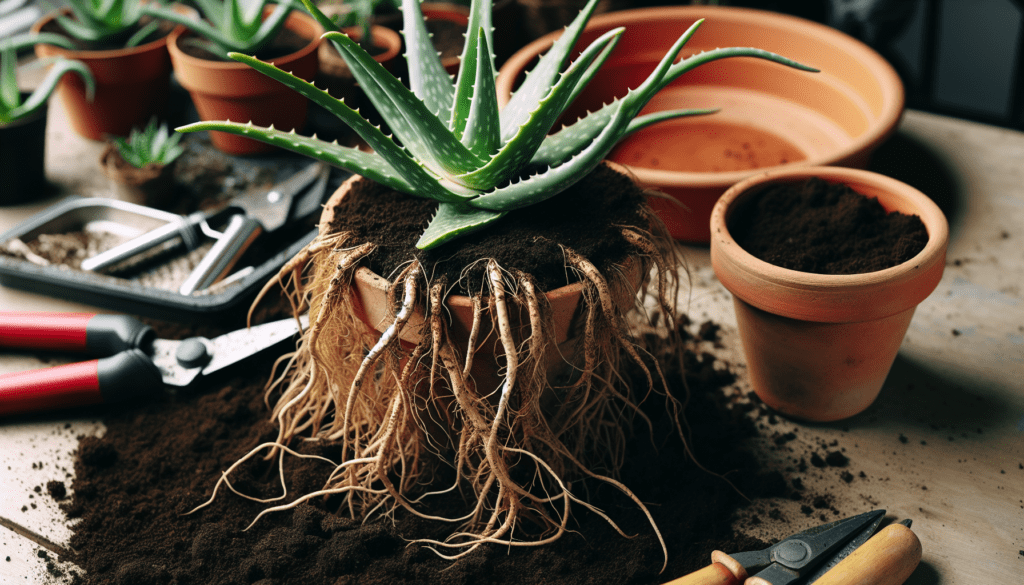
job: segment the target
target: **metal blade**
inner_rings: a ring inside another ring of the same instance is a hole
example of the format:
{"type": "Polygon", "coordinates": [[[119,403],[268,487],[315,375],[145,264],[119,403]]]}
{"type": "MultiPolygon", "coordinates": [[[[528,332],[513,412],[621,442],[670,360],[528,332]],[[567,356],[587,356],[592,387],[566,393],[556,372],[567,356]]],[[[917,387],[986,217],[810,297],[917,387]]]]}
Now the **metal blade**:
{"type": "Polygon", "coordinates": [[[819,579],[832,568],[855,551],[858,548],[870,539],[877,531],[884,518],[884,514],[879,516],[872,522],[864,528],[851,540],[808,577],[806,583],[811,584],[819,579]]]}
{"type": "MultiPolygon", "coordinates": [[[[280,342],[290,338],[299,331],[300,324],[295,318],[290,318],[228,333],[211,340],[213,357],[203,369],[202,374],[207,375],[220,370],[258,352],[273,346],[280,342]]],[[[303,329],[308,327],[308,315],[303,315],[301,319],[303,329]]]]}
{"type": "Polygon", "coordinates": [[[314,163],[284,181],[275,185],[267,192],[251,194],[231,200],[230,206],[244,210],[249,217],[260,222],[266,232],[272,231],[282,226],[288,219],[292,201],[294,196],[319,177],[324,167],[323,163],[314,163]]]}
{"type": "Polygon", "coordinates": [[[796,582],[831,558],[833,554],[868,526],[884,516],[886,510],[877,510],[815,527],[791,536],[783,540],[769,548],[772,562],[766,569],[755,575],[774,585],[785,585],[796,582]]]}
{"type": "MultiPolygon", "coordinates": [[[[158,339],[153,342],[153,361],[160,370],[164,383],[170,386],[186,387],[201,375],[209,375],[290,338],[299,331],[300,323],[294,319],[285,319],[245,329],[241,329],[218,337],[212,340],[199,337],[182,340],[170,340],[158,339]]],[[[300,318],[302,329],[308,328],[308,314],[300,318]]]]}

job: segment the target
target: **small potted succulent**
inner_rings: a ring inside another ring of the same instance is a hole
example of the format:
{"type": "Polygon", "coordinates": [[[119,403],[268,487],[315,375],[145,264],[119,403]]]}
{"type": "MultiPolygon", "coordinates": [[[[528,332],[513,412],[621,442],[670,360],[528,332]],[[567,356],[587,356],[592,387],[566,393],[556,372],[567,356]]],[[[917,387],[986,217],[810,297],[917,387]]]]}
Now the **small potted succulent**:
{"type": "Polygon", "coordinates": [[[95,78],[95,95],[90,100],[81,77],[69,76],[63,80],[57,90],[76,133],[91,140],[101,140],[108,134],[125,135],[134,127],[145,123],[150,117],[163,115],[167,102],[171,66],[165,42],[173,26],[145,14],[146,3],[135,0],[68,0],[69,7],[45,16],[33,25],[32,33],[48,32],[65,38],[68,42],[53,42],[54,36],[43,37],[35,46],[36,54],[41,58],[59,56],[80,61],[87,65],[95,78]]]}
{"type": "Polygon", "coordinates": [[[101,168],[112,184],[115,198],[157,208],[166,208],[173,193],[175,164],[185,149],[179,144],[183,135],[170,132],[166,123],[159,123],[154,117],[144,129],[133,128],[128,137],[111,137],[100,159],[101,168]]]}
{"type": "MultiPolygon", "coordinates": [[[[317,49],[322,29],[309,15],[294,9],[299,6],[298,0],[284,0],[274,3],[263,0],[243,4],[242,0],[196,0],[203,19],[189,19],[165,7],[150,5],[146,12],[184,26],[169,37],[168,44],[175,73],[182,86],[188,90],[201,120],[224,119],[266,125],[288,130],[301,129],[306,121],[308,103],[306,99],[247,67],[226,58],[230,50],[264,58],[306,80],[313,80],[318,67],[317,49]]],[[[210,137],[215,147],[229,154],[252,154],[273,150],[267,144],[214,131],[210,137]]]]}
{"type": "Polygon", "coordinates": [[[65,74],[74,73],[81,77],[86,100],[94,95],[95,85],[92,73],[84,63],[59,57],[53,59],[50,71],[39,86],[31,93],[21,91],[17,81],[16,66],[18,49],[33,46],[40,38],[55,43],[67,43],[65,38],[44,33],[40,35],[21,35],[0,42],[0,204],[11,204],[28,200],[42,191],[45,185],[45,140],[47,116],[47,101],[65,74]]]}
{"type": "Polygon", "coordinates": [[[732,186],[716,204],[711,217],[711,259],[717,277],[733,295],[737,321],[753,388],[765,403],[789,417],[814,421],[832,421],[850,417],[866,409],[877,398],[918,305],[934,290],[943,274],[948,227],[940,208],[925,195],[903,182],[869,171],[836,167],[806,167],[763,172],[732,186]]]}
{"type": "MultiPolygon", "coordinates": [[[[664,119],[710,112],[685,110],[638,116],[645,103],[666,83],[704,63],[735,54],[803,67],[778,55],[753,49],[710,52],[673,62],[697,25],[687,30],[638,89],[550,136],[551,125],[612,52],[622,30],[606,33],[570,63],[570,51],[598,2],[591,0],[500,113],[497,105],[490,2],[473,0],[461,67],[454,83],[441,64],[427,34],[417,0],[402,1],[410,88],[405,87],[342,32],[327,33],[393,133],[393,139],[320,89],[266,62],[233,52],[231,57],[296,90],[346,122],[374,149],[372,153],[290,133],[239,122],[201,122],[178,129],[187,132],[217,130],[266,141],[357,173],[327,202],[319,234],[267,287],[287,280],[296,311],[309,311],[310,327],[276,387],[279,393],[273,415],[279,427],[279,440],[255,449],[246,459],[268,451],[284,456],[286,444],[303,434],[339,444],[343,458],[324,489],[298,498],[295,503],[326,495],[339,496],[343,508],[356,516],[398,507],[430,519],[411,492],[429,477],[432,462],[446,460],[456,469],[454,489],[473,493],[466,516],[449,520],[465,528],[445,541],[424,541],[448,557],[460,556],[483,544],[532,545],[556,539],[567,531],[572,503],[594,510],[573,493],[568,482],[583,477],[615,486],[646,513],[642,503],[614,476],[631,418],[647,389],[626,388],[619,370],[634,361],[655,392],[665,387],[628,332],[625,320],[649,277],[666,336],[673,329],[676,259],[671,241],[630,178],[601,163],[604,156],[625,134],[664,119]]],[[[666,406],[678,416],[679,402],[666,395],[666,406]]]]}

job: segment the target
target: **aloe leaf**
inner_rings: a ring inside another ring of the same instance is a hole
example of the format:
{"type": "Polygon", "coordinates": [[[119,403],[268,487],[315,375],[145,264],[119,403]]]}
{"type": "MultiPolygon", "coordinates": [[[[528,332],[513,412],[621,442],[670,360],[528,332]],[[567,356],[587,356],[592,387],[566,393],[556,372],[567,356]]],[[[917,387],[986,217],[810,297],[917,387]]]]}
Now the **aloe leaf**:
{"type": "Polygon", "coordinates": [[[84,81],[87,99],[92,102],[95,92],[95,82],[91,70],[81,61],[59,58],[39,85],[20,107],[16,108],[10,113],[14,118],[18,118],[30,115],[41,108],[55,89],[57,84],[64,75],[70,72],[78,73],[84,81]]]}
{"type": "Polygon", "coordinates": [[[325,14],[314,4],[312,0],[300,0],[305,8],[324,29],[326,31],[339,31],[338,27],[332,19],[325,14]]]}
{"type": "MultiPolygon", "coordinates": [[[[455,99],[449,127],[457,137],[461,137],[465,127],[465,123],[468,116],[468,104],[474,92],[473,88],[476,83],[478,62],[478,36],[472,32],[482,30],[488,47],[493,49],[492,3],[481,0],[472,0],[467,27],[466,38],[460,60],[460,67],[455,86],[455,99]]],[[[486,67],[492,78],[496,79],[493,50],[486,52],[486,67]]]]}
{"type": "MultiPolygon", "coordinates": [[[[474,98],[474,89],[478,75],[478,68],[487,66],[479,58],[480,34],[470,34],[469,31],[479,31],[479,28],[467,29],[463,54],[461,58],[459,71],[455,85],[455,93],[448,127],[456,138],[462,139],[474,98]]],[[[461,141],[466,144],[465,140],[461,141]]]]}
{"type": "Polygon", "coordinates": [[[478,209],[460,205],[441,203],[435,216],[417,242],[416,247],[420,249],[429,249],[440,245],[448,241],[480,229],[494,222],[503,217],[504,213],[478,209]]]}
{"type": "Polygon", "coordinates": [[[501,126],[502,140],[510,140],[516,133],[520,125],[525,123],[557,78],[590,17],[596,8],[599,0],[589,0],[581,12],[541,58],[538,63],[527,75],[523,83],[513,94],[501,113],[501,126]]]}
{"type": "Polygon", "coordinates": [[[71,36],[77,39],[88,42],[94,42],[104,37],[105,31],[85,25],[77,20],[72,19],[60,14],[58,14],[55,18],[66,32],[71,36]]]}
{"type": "Polygon", "coordinates": [[[63,35],[53,33],[39,32],[41,33],[18,35],[10,38],[0,43],[0,45],[13,47],[16,50],[36,44],[47,44],[61,47],[70,50],[76,50],[77,46],[67,37],[63,35]]]}
{"type": "Polygon", "coordinates": [[[480,167],[486,162],[463,146],[448,129],[422,102],[351,39],[344,34],[333,32],[325,34],[324,38],[334,41],[356,79],[400,141],[414,156],[440,175],[459,175],[480,167]]]}
{"type": "MultiPolygon", "coordinates": [[[[500,137],[499,118],[495,84],[490,67],[487,63],[490,52],[486,37],[481,28],[478,33],[476,63],[476,77],[465,129],[461,141],[471,151],[480,155],[489,157],[497,151],[500,145],[500,137]]],[[[463,63],[463,68],[467,68],[467,63],[463,63]]]]}
{"type": "Polygon", "coordinates": [[[619,140],[631,117],[628,112],[629,108],[620,100],[613,104],[614,110],[609,122],[591,143],[579,153],[559,166],[484,194],[470,201],[470,205],[476,208],[494,211],[509,211],[531,205],[550,198],[563,191],[596,168],[619,140]]]}
{"type": "Polygon", "coordinates": [[[403,16],[403,28],[402,32],[406,46],[405,56],[408,68],[410,88],[414,94],[422,100],[428,109],[441,119],[446,119],[450,116],[455,92],[450,76],[442,65],[438,54],[427,31],[418,0],[402,0],[401,5],[403,16]]]}
{"type": "MultiPolygon", "coordinates": [[[[581,150],[594,139],[608,123],[612,115],[612,108],[605,107],[546,137],[530,162],[533,165],[557,166],[581,150]]],[[[658,122],[683,117],[712,114],[718,112],[719,108],[698,108],[696,109],[679,109],[654,112],[633,119],[624,132],[623,137],[658,122]]]]}
{"type": "Polygon", "coordinates": [[[262,10],[256,10],[254,22],[258,24],[250,42],[250,50],[254,50],[274,38],[284,26],[287,18],[292,10],[296,8],[294,4],[294,0],[280,0],[271,13],[267,18],[261,21],[262,15],[262,10]],[[255,48],[251,45],[255,41],[255,48]]]}
{"type": "MultiPolygon", "coordinates": [[[[16,75],[16,54],[14,49],[4,46],[0,52],[0,106],[2,106],[0,114],[12,110],[20,105],[20,93],[17,82],[16,75]]],[[[0,122],[6,122],[7,120],[0,118],[0,122]]]]}
{"type": "Polygon", "coordinates": [[[249,124],[221,121],[199,122],[177,128],[178,132],[220,131],[257,140],[313,158],[360,175],[404,193],[425,197],[422,192],[399,174],[380,156],[353,148],[325,142],[318,139],[270,128],[262,128],[249,124]]]}
{"type": "Polygon", "coordinates": [[[425,196],[444,201],[462,201],[467,196],[454,194],[440,187],[436,177],[423,168],[379,129],[368,122],[353,109],[306,81],[254,57],[237,53],[230,53],[230,57],[249,66],[294,90],[324,108],[347,124],[362,138],[398,173],[418,189],[425,196]]]}
{"type": "Polygon", "coordinates": [[[155,20],[142,27],[125,42],[125,47],[128,48],[137,46],[150,35],[160,28],[161,23],[155,20]]]}
{"type": "Polygon", "coordinates": [[[579,58],[575,60],[540,102],[537,107],[519,128],[517,133],[492,157],[488,163],[479,169],[454,178],[458,182],[471,188],[488,189],[502,182],[510,177],[514,170],[522,168],[531,158],[564,108],[577,83],[587,71],[592,63],[608,55],[607,46],[616,44],[624,30],[620,28],[606,33],[592,43],[579,58]]]}

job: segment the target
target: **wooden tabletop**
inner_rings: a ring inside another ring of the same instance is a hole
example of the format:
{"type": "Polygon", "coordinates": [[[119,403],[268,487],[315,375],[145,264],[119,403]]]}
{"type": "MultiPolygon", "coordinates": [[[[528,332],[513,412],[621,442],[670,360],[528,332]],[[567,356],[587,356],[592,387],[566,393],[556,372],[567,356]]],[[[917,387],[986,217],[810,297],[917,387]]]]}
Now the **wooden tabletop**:
{"type": "MultiPolygon", "coordinates": [[[[783,470],[810,453],[841,449],[850,460],[848,468],[812,467],[800,474],[808,489],[826,495],[844,514],[885,507],[895,519],[910,518],[924,548],[923,562],[907,583],[953,585],[1019,583],[1024,570],[1024,228],[1024,137],[1022,133],[909,110],[894,137],[877,153],[872,168],[911,183],[936,200],[949,219],[951,231],[946,272],[936,291],[918,309],[892,371],[877,402],[863,414],[841,422],[807,426],[772,418],[757,449],[765,460],[783,470]],[[770,437],[792,431],[796,438],[780,444],[770,437]]],[[[39,416],[0,422],[0,584],[40,582],[46,570],[46,560],[38,555],[42,544],[66,542],[70,532],[62,515],[44,489],[47,480],[69,480],[78,435],[104,432],[100,421],[39,416]]],[[[706,247],[686,247],[691,289],[687,296],[692,320],[721,323],[723,348],[715,351],[740,377],[734,392],[743,392],[747,384],[730,297],[713,276],[706,247]]],[[[52,110],[47,172],[64,194],[104,194],[105,184],[96,165],[101,146],[68,134],[60,107],[52,110]]],[[[800,501],[756,501],[749,514],[777,508],[785,521],[760,524],[754,535],[769,540],[818,524],[818,518],[802,513],[800,501]]],[[[0,307],[6,310],[97,310],[91,307],[0,287],[0,307]]],[[[7,230],[59,198],[0,210],[0,231],[7,230]]],[[[41,366],[33,357],[0,354],[0,373],[41,366]]]]}

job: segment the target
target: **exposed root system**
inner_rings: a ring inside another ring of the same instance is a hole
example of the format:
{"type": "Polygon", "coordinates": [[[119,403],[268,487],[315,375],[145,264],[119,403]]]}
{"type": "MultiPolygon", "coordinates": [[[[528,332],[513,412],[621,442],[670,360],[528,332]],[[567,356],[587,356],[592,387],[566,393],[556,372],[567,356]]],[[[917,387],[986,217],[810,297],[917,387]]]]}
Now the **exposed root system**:
{"type": "MultiPolygon", "coordinates": [[[[283,285],[296,314],[309,310],[310,324],[295,352],[283,358],[266,394],[280,432],[276,442],[258,448],[248,456],[284,457],[295,452],[286,446],[296,440],[331,442],[341,447],[342,458],[322,489],[262,512],[261,516],[315,498],[329,498],[355,519],[402,509],[425,519],[453,523],[453,532],[446,540],[421,540],[444,558],[459,558],[485,543],[531,547],[553,541],[572,529],[571,512],[575,504],[600,516],[618,530],[611,516],[587,503],[579,492],[602,483],[618,490],[646,515],[664,550],[664,542],[645,506],[616,476],[624,461],[626,441],[637,421],[647,422],[638,405],[654,393],[664,398],[683,438],[680,400],[668,393],[661,367],[643,348],[634,322],[643,319],[646,331],[673,336],[678,260],[671,240],[624,226],[622,235],[635,248],[628,262],[602,271],[576,251],[562,246],[566,268],[578,275],[579,281],[550,295],[541,291],[530,275],[483,258],[485,278],[475,294],[452,301],[454,283],[430,279],[431,270],[413,259],[387,286],[384,318],[378,323],[359,291],[375,280],[360,262],[373,252],[373,245],[355,241],[348,232],[321,235],[283,269],[268,286],[283,285]],[[461,493],[467,503],[464,516],[443,518],[430,514],[431,495],[461,493]],[[567,291],[581,293],[569,324],[551,299],[567,291]],[[622,371],[629,362],[644,371],[648,388],[630,388],[622,371]],[[438,463],[454,467],[453,481],[437,487],[433,471],[438,463]]],[[[232,489],[228,470],[219,481],[232,489]]]]}

